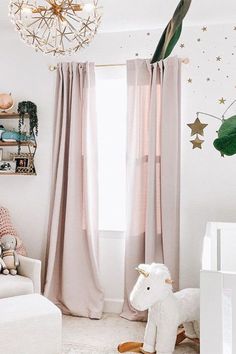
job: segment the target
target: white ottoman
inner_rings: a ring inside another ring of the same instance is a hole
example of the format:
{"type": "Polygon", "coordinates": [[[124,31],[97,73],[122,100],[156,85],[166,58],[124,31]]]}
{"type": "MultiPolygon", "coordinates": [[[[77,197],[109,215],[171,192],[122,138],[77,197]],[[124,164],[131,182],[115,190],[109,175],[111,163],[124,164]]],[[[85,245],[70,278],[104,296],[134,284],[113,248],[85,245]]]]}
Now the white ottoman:
{"type": "Polygon", "coordinates": [[[31,295],[26,295],[0,299],[0,354],[61,354],[61,343],[62,339],[61,335],[62,327],[62,318],[60,310],[52,303],[43,296],[36,294],[29,294],[31,295]]]}

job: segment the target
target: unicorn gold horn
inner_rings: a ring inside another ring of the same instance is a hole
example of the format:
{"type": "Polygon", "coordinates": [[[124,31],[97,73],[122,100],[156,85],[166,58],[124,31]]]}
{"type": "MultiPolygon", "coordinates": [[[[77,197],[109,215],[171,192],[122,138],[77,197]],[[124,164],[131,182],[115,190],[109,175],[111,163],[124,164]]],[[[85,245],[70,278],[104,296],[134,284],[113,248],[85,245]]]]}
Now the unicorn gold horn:
{"type": "Polygon", "coordinates": [[[137,267],[137,268],[134,269],[136,270],[140,273],[138,274],[141,274],[145,277],[147,277],[151,274],[150,273],[145,271],[142,269],[137,267]]]}

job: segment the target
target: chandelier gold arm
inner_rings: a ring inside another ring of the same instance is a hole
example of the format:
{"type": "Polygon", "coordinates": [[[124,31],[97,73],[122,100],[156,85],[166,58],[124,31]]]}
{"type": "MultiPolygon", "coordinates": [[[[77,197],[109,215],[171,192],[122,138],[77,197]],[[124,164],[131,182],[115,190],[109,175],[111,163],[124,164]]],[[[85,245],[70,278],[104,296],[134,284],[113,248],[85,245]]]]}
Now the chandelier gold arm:
{"type": "Polygon", "coordinates": [[[58,5],[56,2],[56,0],[45,0],[50,6],[49,8],[44,6],[39,6],[32,10],[32,13],[40,13],[44,11],[52,11],[56,14],[58,15],[61,12],[67,10],[71,10],[74,12],[78,12],[83,11],[83,5],[81,4],[71,4],[70,7],[64,7],[63,4],[58,5]]]}

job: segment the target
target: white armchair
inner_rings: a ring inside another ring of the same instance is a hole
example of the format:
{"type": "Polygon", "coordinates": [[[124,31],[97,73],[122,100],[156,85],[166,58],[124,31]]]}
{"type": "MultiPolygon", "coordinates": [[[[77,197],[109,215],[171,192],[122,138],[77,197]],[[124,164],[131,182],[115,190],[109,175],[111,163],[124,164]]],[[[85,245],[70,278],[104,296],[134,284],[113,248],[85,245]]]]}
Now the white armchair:
{"type": "Polygon", "coordinates": [[[0,299],[14,296],[30,294],[35,293],[41,293],[41,261],[22,256],[19,256],[20,264],[18,268],[18,275],[13,276],[11,275],[6,275],[0,274],[0,299]]]}

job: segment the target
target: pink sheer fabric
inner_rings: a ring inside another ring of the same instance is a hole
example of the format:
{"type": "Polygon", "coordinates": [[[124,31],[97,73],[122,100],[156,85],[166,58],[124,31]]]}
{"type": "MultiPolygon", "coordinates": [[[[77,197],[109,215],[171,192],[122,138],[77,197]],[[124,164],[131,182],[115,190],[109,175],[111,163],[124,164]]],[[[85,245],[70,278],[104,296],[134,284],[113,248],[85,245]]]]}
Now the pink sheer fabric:
{"type": "Polygon", "coordinates": [[[53,159],[53,177],[51,203],[51,211],[49,225],[49,235],[45,295],[60,307],[65,314],[80,316],[99,319],[102,315],[103,305],[103,296],[98,273],[98,214],[97,205],[98,201],[97,154],[97,143],[95,97],[95,73],[93,64],[64,63],[59,65],[57,73],[56,100],[56,114],[55,137],[53,159]]]}
{"type": "Polygon", "coordinates": [[[146,320],[146,314],[135,311],[130,305],[128,297],[138,277],[135,267],[141,263],[164,262],[170,269],[177,288],[178,286],[179,258],[179,169],[180,147],[179,141],[180,135],[180,63],[177,58],[170,58],[164,61],[153,65],[147,60],[136,59],[127,62],[128,100],[127,164],[127,220],[125,270],[125,302],[121,316],[133,320],[146,320]]]}

